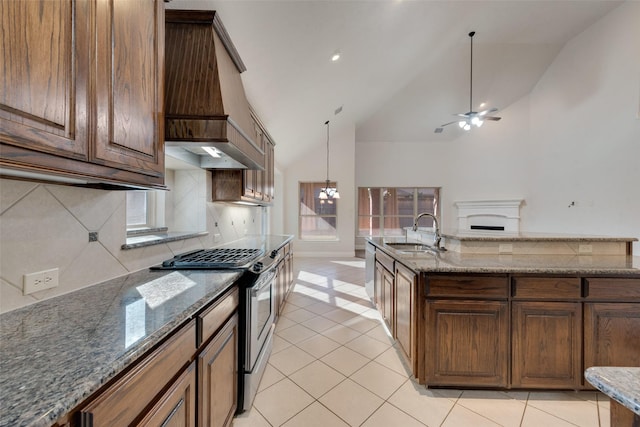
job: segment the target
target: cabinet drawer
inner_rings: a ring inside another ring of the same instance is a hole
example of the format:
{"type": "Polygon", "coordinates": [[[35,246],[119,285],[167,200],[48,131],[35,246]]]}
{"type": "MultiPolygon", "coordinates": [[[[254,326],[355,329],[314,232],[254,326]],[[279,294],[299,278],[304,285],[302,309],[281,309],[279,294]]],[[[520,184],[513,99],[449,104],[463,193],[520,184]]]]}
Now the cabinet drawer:
{"type": "Polygon", "coordinates": [[[198,340],[197,345],[199,346],[203,343],[207,342],[225,322],[237,309],[239,302],[239,288],[235,286],[198,316],[198,340]]]}
{"type": "Polygon", "coordinates": [[[640,278],[588,278],[586,281],[586,298],[592,300],[618,300],[622,302],[636,301],[640,301],[640,278]]]}
{"type": "Polygon", "coordinates": [[[191,359],[195,351],[195,322],[191,321],[179,331],[139,363],[130,371],[103,392],[94,400],[81,410],[82,425],[90,425],[95,427],[106,426],[119,426],[128,425],[137,418],[167,384],[191,359]]]}
{"type": "Polygon", "coordinates": [[[530,277],[514,277],[513,297],[516,298],[555,299],[578,299],[581,297],[580,288],[580,278],[576,278],[530,277]]]}
{"type": "Polygon", "coordinates": [[[383,252],[379,250],[376,250],[375,258],[377,262],[378,262],[384,266],[388,271],[393,272],[395,271],[394,264],[394,259],[390,256],[383,252]]]}
{"type": "Polygon", "coordinates": [[[508,295],[509,284],[507,276],[428,276],[426,293],[428,297],[444,297],[487,298],[506,299],[508,295]]]}

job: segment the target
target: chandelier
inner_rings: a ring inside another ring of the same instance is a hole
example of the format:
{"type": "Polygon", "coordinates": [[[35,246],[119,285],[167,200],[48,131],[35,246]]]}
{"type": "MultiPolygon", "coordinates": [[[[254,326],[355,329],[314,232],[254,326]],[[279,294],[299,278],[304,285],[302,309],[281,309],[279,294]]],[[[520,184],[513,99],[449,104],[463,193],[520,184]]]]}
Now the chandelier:
{"type": "Polygon", "coordinates": [[[330,187],[329,172],[329,121],[327,121],[323,124],[325,124],[327,128],[327,144],[326,142],[327,148],[327,172],[325,184],[325,187],[321,189],[319,194],[319,198],[322,202],[324,200],[339,199],[340,197],[337,187],[330,187]]]}

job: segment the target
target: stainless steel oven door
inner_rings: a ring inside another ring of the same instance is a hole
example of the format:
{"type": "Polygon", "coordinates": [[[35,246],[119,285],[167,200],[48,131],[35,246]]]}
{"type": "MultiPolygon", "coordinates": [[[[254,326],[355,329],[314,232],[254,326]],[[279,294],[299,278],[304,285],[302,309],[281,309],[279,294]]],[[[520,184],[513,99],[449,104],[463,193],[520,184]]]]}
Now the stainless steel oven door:
{"type": "Polygon", "coordinates": [[[245,366],[247,370],[252,371],[262,348],[269,335],[273,323],[275,318],[275,287],[276,269],[270,269],[260,275],[252,287],[247,288],[246,309],[247,317],[247,349],[245,357],[245,366]]]}

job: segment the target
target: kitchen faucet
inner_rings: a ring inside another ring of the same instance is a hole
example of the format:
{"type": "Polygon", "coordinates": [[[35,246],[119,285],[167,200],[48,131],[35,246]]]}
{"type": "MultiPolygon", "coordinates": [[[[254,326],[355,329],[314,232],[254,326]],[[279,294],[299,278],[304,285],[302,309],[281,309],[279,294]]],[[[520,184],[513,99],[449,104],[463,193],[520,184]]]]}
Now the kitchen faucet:
{"type": "Polygon", "coordinates": [[[435,230],[434,237],[434,246],[439,250],[445,250],[440,246],[441,242],[441,239],[438,221],[435,215],[431,213],[427,212],[422,213],[418,214],[414,221],[413,228],[412,228],[414,232],[418,230],[418,220],[424,216],[432,217],[433,221],[435,230]]]}

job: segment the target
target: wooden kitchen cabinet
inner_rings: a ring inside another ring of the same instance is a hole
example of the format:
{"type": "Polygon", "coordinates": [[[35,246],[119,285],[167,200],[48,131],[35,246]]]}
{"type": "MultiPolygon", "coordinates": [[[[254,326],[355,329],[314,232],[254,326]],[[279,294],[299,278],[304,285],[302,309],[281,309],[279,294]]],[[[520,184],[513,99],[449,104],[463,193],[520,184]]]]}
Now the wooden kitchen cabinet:
{"type": "Polygon", "coordinates": [[[280,254],[282,258],[278,265],[276,280],[276,295],[275,302],[276,306],[275,311],[277,316],[279,316],[284,308],[286,299],[288,296],[293,286],[293,255],[291,249],[291,243],[288,243],[279,249],[280,254]]]}
{"type": "MultiPolygon", "coordinates": [[[[177,375],[182,372],[192,359],[196,346],[196,322],[192,320],[159,347],[137,364],[128,372],[105,390],[99,393],[96,398],[80,409],[80,425],[88,427],[109,427],[119,425],[129,425],[135,421],[146,416],[155,419],[156,413],[145,410],[150,404],[166,399],[169,406],[175,397],[182,392],[176,391],[175,395],[171,392],[158,397],[159,392],[177,375]]],[[[162,404],[152,407],[160,413],[165,413],[166,406],[162,404]]],[[[184,390],[184,384],[177,386],[179,390],[184,390]]]]}
{"type": "Polygon", "coordinates": [[[233,287],[211,305],[198,315],[199,336],[198,340],[200,351],[197,356],[198,396],[198,425],[204,427],[229,426],[237,406],[238,342],[238,323],[239,287],[233,287]]]}
{"type": "Polygon", "coordinates": [[[427,323],[426,328],[426,350],[427,354],[425,362],[426,381],[429,386],[445,385],[454,386],[506,387],[508,383],[507,369],[509,349],[509,341],[508,337],[509,325],[508,303],[504,301],[458,301],[436,300],[426,302],[427,323]]]}
{"type": "Polygon", "coordinates": [[[198,356],[199,409],[198,426],[203,427],[215,427],[230,426],[237,406],[238,340],[238,315],[234,314],[198,356]]]}
{"type": "Polygon", "coordinates": [[[0,83],[4,89],[0,94],[0,167],[30,173],[32,177],[43,179],[49,175],[78,179],[86,182],[148,187],[162,187],[164,182],[163,105],[164,35],[164,4],[162,0],[150,0],[130,2],[85,0],[41,0],[23,2],[3,1],[1,45],[13,47],[0,52],[0,83]]]}
{"type": "Polygon", "coordinates": [[[378,289],[379,309],[386,324],[393,337],[395,337],[395,315],[394,311],[395,307],[395,262],[392,257],[381,251],[376,251],[375,259],[376,261],[376,269],[374,281],[375,283],[374,288],[378,289]]]}
{"type": "Polygon", "coordinates": [[[640,366],[640,303],[586,303],[584,311],[584,369],[594,366],[640,366]]]}
{"type": "Polygon", "coordinates": [[[426,384],[430,385],[507,387],[508,382],[509,338],[509,281],[506,275],[431,275],[426,277],[425,330],[424,356],[426,384]]]}
{"type": "Polygon", "coordinates": [[[521,388],[534,387],[569,389],[580,389],[582,382],[582,323],[581,280],[576,277],[513,277],[512,293],[513,297],[512,308],[512,386],[521,388]]]}
{"type": "Polygon", "coordinates": [[[274,160],[275,144],[256,114],[251,109],[251,116],[254,123],[256,135],[256,145],[263,152],[264,170],[242,169],[212,170],[213,201],[229,202],[240,201],[265,205],[271,204],[274,198],[275,164],[274,160]]]}
{"type": "Polygon", "coordinates": [[[196,366],[194,361],[189,366],[160,399],[158,403],[149,411],[142,421],[136,424],[138,427],[152,427],[156,426],[171,427],[196,427],[196,366]]]}
{"type": "Polygon", "coordinates": [[[519,388],[537,387],[567,389],[580,389],[582,380],[582,304],[578,302],[512,302],[512,386],[519,388]]]}
{"type": "Polygon", "coordinates": [[[394,324],[394,290],[395,282],[393,273],[386,269],[383,264],[377,261],[376,266],[375,281],[379,290],[379,310],[381,313],[383,319],[392,335],[395,335],[394,324]]]}
{"type": "Polygon", "coordinates": [[[640,278],[585,278],[584,330],[584,368],[595,366],[640,366],[640,278]]]}
{"type": "Polygon", "coordinates": [[[409,365],[415,374],[417,371],[417,341],[416,330],[418,323],[417,311],[419,306],[417,302],[417,276],[414,272],[400,264],[396,262],[395,275],[395,337],[409,365]]]}
{"type": "Polygon", "coordinates": [[[275,308],[275,312],[278,317],[280,315],[284,307],[284,303],[286,299],[287,289],[287,280],[286,263],[283,258],[279,263],[277,267],[276,278],[276,289],[275,308]]]}

